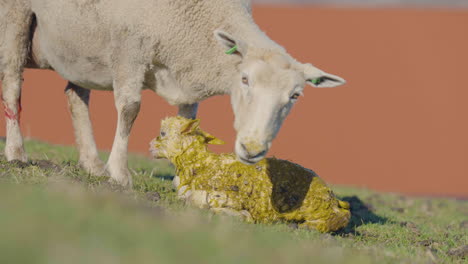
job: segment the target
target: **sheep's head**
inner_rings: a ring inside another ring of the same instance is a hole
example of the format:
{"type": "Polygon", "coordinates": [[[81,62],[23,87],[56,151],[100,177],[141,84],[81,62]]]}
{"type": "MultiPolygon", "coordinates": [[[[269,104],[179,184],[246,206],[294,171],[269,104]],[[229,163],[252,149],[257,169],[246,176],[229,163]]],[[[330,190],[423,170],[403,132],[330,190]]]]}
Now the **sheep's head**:
{"type": "Polygon", "coordinates": [[[160,135],[151,141],[150,146],[150,151],[155,158],[166,158],[170,159],[183,153],[190,148],[202,148],[199,150],[206,150],[206,144],[224,144],[224,142],[209,134],[203,131],[199,128],[200,120],[198,119],[193,120],[178,116],[176,117],[170,117],[162,120],[161,124],[160,135]]]}
{"type": "Polygon", "coordinates": [[[273,49],[267,49],[231,35],[221,30],[215,30],[214,35],[222,45],[227,55],[239,58],[239,62],[237,66],[238,73],[230,90],[231,101],[235,117],[235,122],[234,126],[237,132],[235,148],[238,159],[247,164],[253,164],[265,157],[284,120],[295,103],[302,94],[305,84],[320,88],[340,86],[346,82],[341,78],[325,72],[309,64],[303,64],[298,62],[286,53],[282,48],[273,46],[273,49]]]}

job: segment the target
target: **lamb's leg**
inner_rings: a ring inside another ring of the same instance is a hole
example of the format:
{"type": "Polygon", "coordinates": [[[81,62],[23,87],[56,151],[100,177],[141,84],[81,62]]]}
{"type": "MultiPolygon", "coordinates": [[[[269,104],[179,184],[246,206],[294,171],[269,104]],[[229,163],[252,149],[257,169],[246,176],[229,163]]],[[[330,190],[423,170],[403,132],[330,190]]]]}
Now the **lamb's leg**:
{"type": "Polygon", "coordinates": [[[220,191],[216,191],[208,192],[204,190],[183,190],[183,193],[181,193],[182,189],[187,186],[183,186],[179,191],[178,196],[182,199],[187,201],[191,204],[203,209],[209,209],[216,214],[220,214],[238,217],[249,222],[253,222],[253,218],[249,212],[245,210],[237,210],[233,208],[240,208],[239,204],[232,203],[227,193],[220,191]]]}
{"type": "Polygon", "coordinates": [[[81,87],[69,82],[65,90],[68,100],[69,108],[72,119],[75,134],[75,138],[79,153],[79,162],[82,167],[90,173],[96,175],[103,175],[105,171],[103,162],[99,158],[93,134],[92,126],[89,115],[89,105],[90,90],[81,87]]]}
{"type": "Polygon", "coordinates": [[[144,69],[142,74],[134,71],[122,74],[117,73],[117,78],[114,82],[114,88],[115,104],[118,115],[118,122],[114,140],[110,156],[107,165],[107,169],[109,172],[112,180],[122,185],[122,186],[131,187],[132,183],[131,175],[128,169],[128,141],[132,126],[140,110],[141,94],[143,83],[144,69]]]}
{"type": "Polygon", "coordinates": [[[248,222],[253,222],[253,219],[251,215],[248,211],[244,210],[239,211],[234,209],[228,208],[210,208],[210,210],[216,214],[219,214],[231,216],[235,217],[240,218],[248,222]]]}
{"type": "Polygon", "coordinates": [[[27,157],[24,150],[23,139],[20,128],[21,96],[22,74],[28,53],[29,39],[29,28],[31,20],[31,12],[19,1],[15,1],[10,5],[6,5],[0,18],[0,31],[1,35],[0,44],[0,77],[2,80],[2,97],[6,119],[6,139],[5,154],[8,161],[15,160],[27,161],[27,157]]]}
{"type": "MultiPolygon", "coordinates": [[[[189,119],[195,119],[197,115],[198,107],[198,103],[194,103],[196,104],[189,104],[179,105],[178,108],[179,108],[178,115],[189,119]]],[[[173,186],[176,190],[177,189],[180,183],[180,177],[177,175],[176,174],[173,180],[173,186]]]]}

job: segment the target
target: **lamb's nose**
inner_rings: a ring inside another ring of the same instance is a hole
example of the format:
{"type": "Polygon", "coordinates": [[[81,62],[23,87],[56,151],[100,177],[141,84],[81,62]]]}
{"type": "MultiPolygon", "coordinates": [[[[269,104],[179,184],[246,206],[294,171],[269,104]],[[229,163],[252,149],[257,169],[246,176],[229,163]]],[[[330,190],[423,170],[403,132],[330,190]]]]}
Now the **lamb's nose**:
{"type": "Polygon", "coordinates": [[[266,154],[266,150],[265,149],[258,151],[253,152],[248,150],[248,149],[245,145],[241,143],[241,147],[245,153],[247,158],[249,159],[253,159],[264,156],[266,154]]]}

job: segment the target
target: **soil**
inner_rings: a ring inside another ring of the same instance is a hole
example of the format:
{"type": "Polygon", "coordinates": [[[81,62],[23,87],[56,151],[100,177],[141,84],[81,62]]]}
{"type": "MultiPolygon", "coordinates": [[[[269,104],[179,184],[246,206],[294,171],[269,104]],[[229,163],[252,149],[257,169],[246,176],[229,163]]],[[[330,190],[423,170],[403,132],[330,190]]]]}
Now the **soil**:
{"type": "Polygon", "coordinates": [[[43,170],[52,170],[56,172],[60,171],[62,167],[49,160],[31,160],[27,162],[25,162],[18,160],[13,160],[8,162],[7,163],[4,155],[0,155],[0,161],[3,161],[1,165],[0,166],[1,168],[5,168],[6,166],[10,166],[19,168],[23,169],[32,166],[36,166],[43,170]]]}
{"type": "Polygon", "coordinates": [[[468,258],[468,245],[465,245],[460,247],[451,249],[448,251],[448,255],[465,259],[466,258],[468,258]]]}
{"type": "Polygon", "coordinates": [[[148,192],[146,195],[146,197],[149,201],[156,202],[160,200],[161,199],[161,195],[157,192],[148,192]]]}
{"type": "Polygon", "coordinates": [[[36,160],[31,162],[31,164],[34,166],[36,166],[44,170],[49,170],[60,171],[61,167],[58,165],[48,160],[36,160]]]}

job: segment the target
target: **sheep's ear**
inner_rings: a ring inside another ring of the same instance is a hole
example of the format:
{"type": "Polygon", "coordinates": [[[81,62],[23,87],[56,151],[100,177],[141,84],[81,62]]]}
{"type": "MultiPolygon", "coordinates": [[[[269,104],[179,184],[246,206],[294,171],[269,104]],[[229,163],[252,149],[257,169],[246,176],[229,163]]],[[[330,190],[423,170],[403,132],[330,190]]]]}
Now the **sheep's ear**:
{"type": "Polygon", "coordinates": [[[208,133],[203,131],[202,133],[205,139],[205,143],[215,145],[222,145],[226,143],[223,140],[219,139],[212,135],[208,133]]]}
{"type": "Polygon", "coordinates": [[[247,46],[243,41],[236,38],[232,36],[228,33],[219,29],[218,29],[214,31],[214,33],[215,37],[218,41],[224,48],[225,49],[225,53],[229,55],[236,55],[242,57],[246,56],[245,55],[247,50],[247,46]]]}
{"type": "Polygon", "coordinates": [[[199,119],[195,119],[193,120],[189,120],[183,127],[181,134],[185,134],[190,133],[194,131],[199,128],[200,121],[199,119]]]}
{"type": "Polygon", "coordinates": [[[324,72],[321,70],[310,64],[304,64],[303,67],[304,75],[308,84],[314,87],[323,88],[329,88],[339,86],[345,84],[346,82],[343,78],[324,72]]]}

